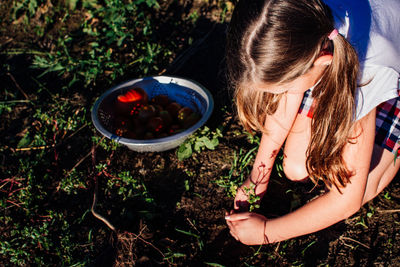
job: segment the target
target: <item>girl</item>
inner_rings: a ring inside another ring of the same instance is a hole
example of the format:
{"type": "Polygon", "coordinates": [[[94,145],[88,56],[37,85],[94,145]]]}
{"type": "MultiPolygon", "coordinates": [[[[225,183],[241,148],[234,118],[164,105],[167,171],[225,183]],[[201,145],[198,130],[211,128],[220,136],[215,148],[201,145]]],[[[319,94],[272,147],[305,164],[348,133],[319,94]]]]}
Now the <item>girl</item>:
{"type": "Polygon", "coordinates": [[[338,222],[357,212],[361,206],[379,194],[393,179],[400,167],[400,160],[394,161],[399,147],[400,121],[400,106],[398,90],[398,83],[400,68],[400,2],[396,0],[379,1],[375,0],[311,0],[242,0],[236,5],[228,33],[227,58],[229,75],[234,87],[238,116],[245,128],[262,132],[261,142],[251,174],[238,191],[234,201],[234,211],[226,216],[227,223],[234,238],[247,245],[263,244],[281,241],[320,230],[338,222]],[[281,217],[270,219],[256,213],[240,212],[248,200],[247,189],[254,183],[256,195],[263,196],[267,189],[271,169],[277,153],[284,143],[284,171],[287,177],[295,182],[309,179],[315,183],[322,181],[327,187],[327,192],[296,210],[281,217]]]}

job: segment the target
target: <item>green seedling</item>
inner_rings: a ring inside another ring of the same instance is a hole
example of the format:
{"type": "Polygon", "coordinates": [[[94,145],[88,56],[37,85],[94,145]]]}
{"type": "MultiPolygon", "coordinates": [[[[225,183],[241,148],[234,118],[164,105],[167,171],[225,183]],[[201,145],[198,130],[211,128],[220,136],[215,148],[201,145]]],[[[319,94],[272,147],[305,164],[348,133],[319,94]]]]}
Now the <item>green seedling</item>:
{"type": "Polygon", "coordinates": [[[245,152],[245,150],[241,148],[238,154],[234,151],[233,159],[229,173],[226,175],[221,177],[214,182],[222,187],[226,188],[227,195],[230,197],[235,197],[237,190],[244,181],[250,174],[253,160],[256,154],[258,147],[258,145],[249,150],[250,151],[245,152]]]}
{"type": "Polygon", "coordinates": [[[166,260],[168,263],[173,264],[175,260],[175,259],[184,258],[186,257],[186,254],[181,253],[177,252],[173,252],[170,248],[168,248],[168,252],[163,255],[165,255],[164,260],[166,260]]]}
{"type": "Polygon", "coordinates": [[[251,212],[255,210],[260,208],[260,204],[259,203],[261,199],[259,195],[258,197],[255,193],[256,184],[251,184],[249,188],[248,187],[244,187],[245,192],[248,196],[249,210],[251,212]]]}
{"type": "Polygon", "coordinates": [[[202,251],[204,247],[204,244],[202,240],[200,235],[196,234],[193,233],[189,231],[185,231],[177,228],[175,228],[176,231],[180,233],[184,234],[188,236],[194,237],[197,241],[197,243],[199,247],[200,251],[202,251]]]}

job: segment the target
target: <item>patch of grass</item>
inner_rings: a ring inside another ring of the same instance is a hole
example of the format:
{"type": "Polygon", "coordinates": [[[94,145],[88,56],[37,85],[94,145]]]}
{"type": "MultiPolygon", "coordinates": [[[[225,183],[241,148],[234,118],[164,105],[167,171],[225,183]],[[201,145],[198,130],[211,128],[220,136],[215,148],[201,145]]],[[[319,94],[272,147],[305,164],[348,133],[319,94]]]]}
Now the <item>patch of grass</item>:
{"type": "MultiPolygon", "coordinates": [[[[247,178],[250,174],[252,169],[252,165],[259,146],[259,137],[248,134],[248,142],[254,146],[247,151],[241,147],[238,153],[234,151],[233,159],[231,165],[231,167],[228,174],[221,177],[214,182],[222,187],[226,188],[227,195],[230,197],[234,197],[238,188],[247,178]]],[[[255,201],[257,197],[254,194],[254,198],[251,199],[255,201]]],[[[249,192],[253,189],[249,188],[249,192]]]]}

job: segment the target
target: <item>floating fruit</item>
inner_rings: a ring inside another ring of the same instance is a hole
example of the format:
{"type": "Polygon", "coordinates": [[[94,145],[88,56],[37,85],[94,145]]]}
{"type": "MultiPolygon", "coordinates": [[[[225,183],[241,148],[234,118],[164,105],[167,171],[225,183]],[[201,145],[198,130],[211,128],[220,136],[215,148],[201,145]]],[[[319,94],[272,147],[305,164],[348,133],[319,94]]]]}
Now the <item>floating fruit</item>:
{"type": "Polygon", "coordinates": [[[154,106],[152,105],[144,105],[146,106],[142,106],[139,111],[137,116],[139,120],[145,123],[146,122],[151,118],[155,116],[156,112],[156,110],[154,106]]]}
{"type": "Polygon", "coordinates": [[[190,114],[181,124],[184,129],[186,129],[192,126],[198,122],[201,118],[201,115],[198,113],[194,112],[190,114]]]}
{"type": "Polygon", "coordinates": [[[130,89],[125,93],[117,97],[120,102],[129,102],[140,101],[144,104],[147,104],[148,102],[148,96],[146,92],[142,88],[136,87],[131,89],[130,89]]]}
{"type": "Polygon", "coordinates": [[[162,110],[159,115],[163,121],[166,127],[169,127],[171,124],[173,120],[171,116],[167,110],[162,110]]]}
{"type": "Polygon", "coordinates": [[[148,96],[146,92],[141,88],[135,87],[137,88],[130,89],[126,92],[123,94],[117,96],[116,105],[116,112],[117,114],[126,115],[131,115],[136,112],[137,109],[143,105],[146,105],[148,102],[148,96]]]}
{"type": "Polygon", "coordinates": [[[175,102],[173,102],[169,104],[166,108],[167,111],[169,112],[172,117],[172,118],[176,118],[178,114],[179,111],[182,107],[179,103],[175,102]]]}
{"type": "Polygon", "coordinates": [[[162,106],[157,104],[152,104],[153,107],[154,105],[155,111],[155,116],[159,116],[161,111],[162,111],[164,110],[162,106]]]}
{"type": "Polygon", "coordinates": [[[162,106],[163,108],[167,107],[170,102],[170,98],[169,100],[168,96],[164,95],[157,95],[154,97],[153,98],[151,102],[158,105],[162,106]]]}
{"type": "Polygon", "coordinates": [[[181,108],[178,112],[177,119],[179,123],[183,123],[188,117],[189,115],[193,113],[193,110],[188,107],[185,107],[181,108]]]}
{"type": "Polygon", "coordinates": [[[116,128],[115,130],[115,134],[118,136],[122,137],[126,134],[127,130],[128,129],[122,128],[116,128]]]}
{"type": "Polygon", "coordinates": [[[113,127],[117,135],[132,139],[148,139],[161,138],[179,133],[192,126],[200,120],[201,114],[195,112],[189,107],[180,105],[179,103],[171,101],[166,95],[158,95],[149,101],[146,92],[140,88],[134,88],[129,90],[124,94],[117,97],[117,108],[119,112],[116,116],[113,127]]]}
{"type": "Polygon", "coordinates": [[[151,132],[156,133],[160,133],[164,131],[165,127],[164,123],[161,117],[153,117],[151,118],[150,118],[146,125],[146,128],[151,132]]]}

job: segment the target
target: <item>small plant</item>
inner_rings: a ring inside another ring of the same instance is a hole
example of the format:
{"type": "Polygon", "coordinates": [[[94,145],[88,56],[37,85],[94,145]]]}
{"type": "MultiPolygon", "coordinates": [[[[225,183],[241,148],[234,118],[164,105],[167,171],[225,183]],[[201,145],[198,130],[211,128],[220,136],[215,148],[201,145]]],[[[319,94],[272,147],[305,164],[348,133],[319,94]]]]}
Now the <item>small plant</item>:
{"type": "Polygon", "coordinates": [[[301,251],[301,255],[304,256],[307,250],[317,242],[315,240],[311,242],[301,251]]]}
{"type": "Polygon", "coordinates": [[[368,227],[365,221],[365,218],[361,216],[360,215],[360,220],[354,225],[360,225],[364,227],[366,229],[368,229],[368,227]]]}
{"type": "Polygon", "coordinates": [[[202,251],[204,247],[204,243],[199,234],[192,233],[191,231],[187,231],[176,228],[175,229],[176,231],[180,233],[184,234],[188,236],[194,237],[197,241],[200,251],[202,251]]]}
{"type": "Polygon", "coordinates": [[[222,187],[226,188],[228,197],[235,197],[237,190],[240,186],[250,174],[252,166],[252,163],[257,151],[258,145],[246,152],[243,148],[240,149],[238,154],[234,150],[234,156],[230,170],[228,175],[223,176],[216,180],[215,183],[222,187]]]}
{"type": "Polygon", "coordinates": [[[177,156],[179,160],[183,160],[191,157],[194,152],[198,153],[202,151],[207,148],[208,149],[213,150],[219,145],[219,140],[222,136],[222,129],[218,127],[215,131],[211,131],[206,125],[204,128],[198,131],[189,137],[184,143],[180,145],[177,151],[177,156]]]}
{"type": "Polygon", "coordinates": [[[121,196],[123,201],[125,201],[128,199],[132,199],[137,197],[141,199],[146,203],[150,204],[154,204],[154,199],[150,195],[145,185],[131,174],[129,171],[123,171],[115,175],[107,173],[105,173],[108,178],[106,192],[113,190],[117,190],[117,194],[121,196]]]}
{"type": "Polygon", "coordinates": [[[392,199],[389,192],[387,191],[386,191],[383,196],[385,199],[390,200],[392,199]]]}
{"type": "Polygon", "coordinates": [[[255,210],[256,209],[260,208],[260,204],[259,203],[261,199],[259,195],[258,197],[255,193],[256,184],[251,184],[250,187],[244,187],[244,189],[247,196],[248,194],[249,211],[251,212],[255,210]]]}
{"type": "Polygon", "coordinates": [[[169,263],[173,264],[175,259],[181,258],[185,258],[186,256],[186,254],[181,253],[177,252],[173,252],[169,247],[167,253],[163,254],[165,255],[164,260],[165,260],[169,263]]]}
{"type": "MultiPolygon", "coordinates": [[[[154,30],[156,26],[149,18],[149,14],[160,8],[158,2],[153,0],[139,1],[105,0],[103,5],[96,4],[96,1],[83,1],[82,6],[86,15],[74,31],[64,30],[57,39],[55,48],[51,51],[35,54],[32,67],[43,70],[39,78],[53,71],[62,77],[68,78],[69,82],[68,87],[79,81],[83,81],[85,87],[95,84],[100,79],[109,83],[121,76],[130,68],[134,68],[135,73],[140,76],[151,74],[158,71],[159,64],[153,62],[167,60],[172,53],[167,47],[161,45],[154,30]],[[80,53],[75,52],[77,46],[81,46],[80,53]],[[128,57],[121,57],[122,53],[131,55],[128,57]]],[[[64,4],[69,7],[64,18],[70,17],[68,10],[73,13],[77,5],[77,0],[71,0],[64,4]]],[[[43,29],[35,29],[41,36],[43,29]]]]}
{"type": "Polygon", "coordinates": [[[40,4],[45,1],[29,0],[24,0],[20,1],[14,1],[12,11],[12,16],[11,14],[12,19],[16,20],[19,17],[18,14],[23,14],[25,20],[27,20],[35,15],[37,11],[39,4],[40,4]]]}
{"type": "Polygon", "coordinates": [[[369,209],[366,215],[367,215],[368,218],[371,218],[375,213],[375,208],[371,205],[369,205],[369,209]]]}

